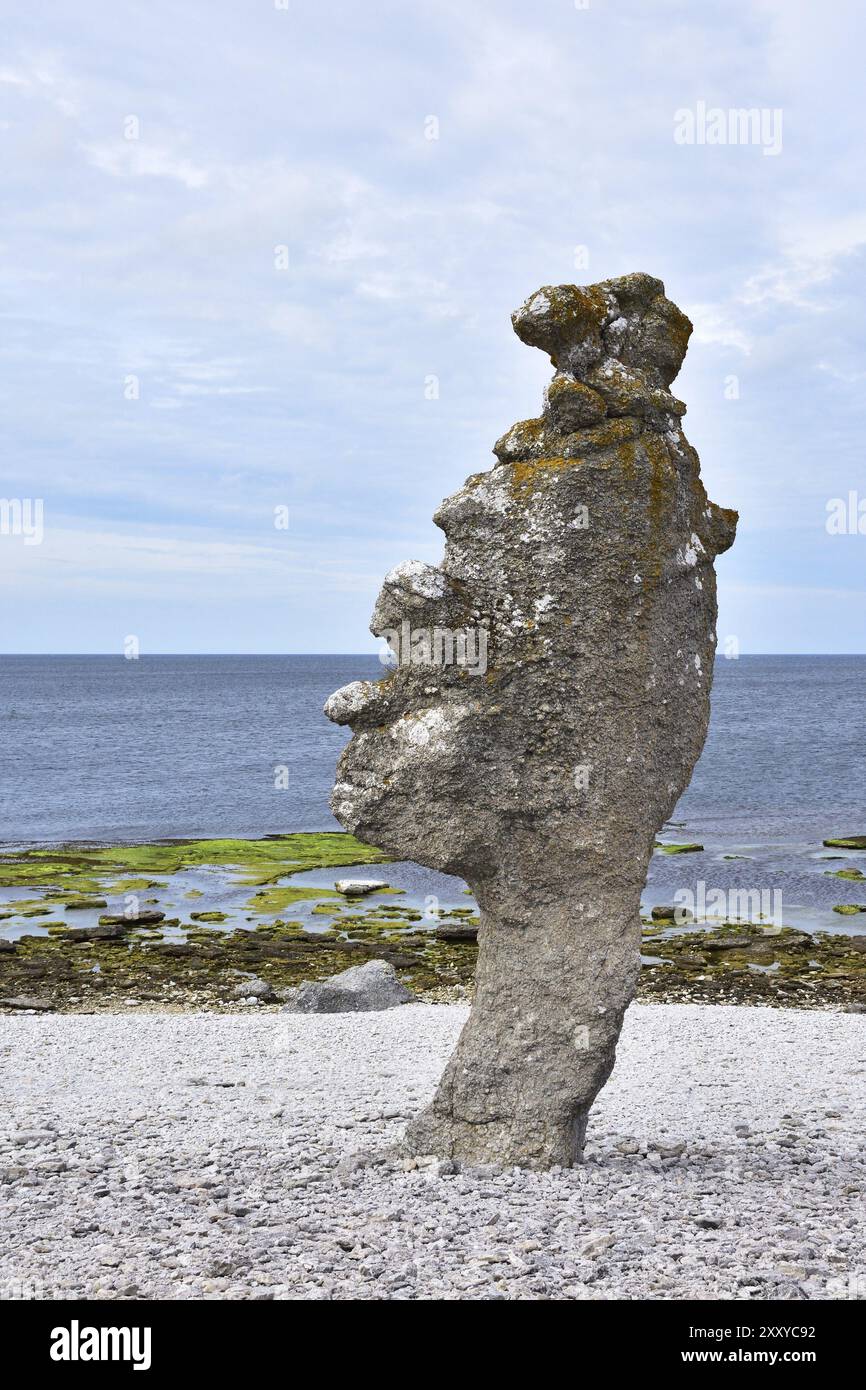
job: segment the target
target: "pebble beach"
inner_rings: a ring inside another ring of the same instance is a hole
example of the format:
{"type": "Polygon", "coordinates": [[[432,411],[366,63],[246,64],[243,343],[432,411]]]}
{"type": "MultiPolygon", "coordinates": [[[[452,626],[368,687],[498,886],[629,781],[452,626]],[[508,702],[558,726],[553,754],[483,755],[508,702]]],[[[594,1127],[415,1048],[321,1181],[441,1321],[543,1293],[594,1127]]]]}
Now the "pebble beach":
{"type": "Polygon", "coordinates": [[[0,1221],[7,1234],[0,1259],[0,1290],[4,1298],[331,1299],[849,1299],[866,1297],[864,1245],[866,1025],[861,1014],[699,1004],[636,1004],[629,1008],[613,1075],[592,1109],[585,1164],[573,1170],[456,1169],[446,1161],[402,1160],[398,1146],[406,1120],[429,1099],[467,1013],[465,1006],[415,1003],[378,1013],[302,1016],[269,1011],[0,1016],[0,1083],[6,1103],[0,1127],[0,1221]]]}

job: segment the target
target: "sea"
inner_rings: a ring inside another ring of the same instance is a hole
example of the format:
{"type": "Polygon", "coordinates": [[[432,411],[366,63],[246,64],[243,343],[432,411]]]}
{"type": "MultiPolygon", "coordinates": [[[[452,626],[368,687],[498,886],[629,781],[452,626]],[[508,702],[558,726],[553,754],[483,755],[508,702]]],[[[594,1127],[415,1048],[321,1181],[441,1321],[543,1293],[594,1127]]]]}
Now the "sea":
{"type": "MultiPolygon", "coordinates": [[[[0,656],[0,846],[93,841],[114,843],[179,838],[243,837],[338,828],[327,806],[336,762],[348,733],[325,719],[321,707],[331,691],[352,680],[382,676],[377,655],[197,656],[0,656]]],[[[702,844],[700,853],[652,856],[645,905],[668,903],[681,890],[777,894],[766,901],[781,909],[786,924],[857,931],[859,918],[834,914],[834,904],[866,905],[866,882],[837,878],[838,869],[866,867],[866,854],[826,849],[825,838],[866,835],[866,656],[753,656],[716,660],[710,729],[703,756],[662,840],[702,844]]],[[[419,869],[412,882],[423,896],[426,871],[419,869]]]]}

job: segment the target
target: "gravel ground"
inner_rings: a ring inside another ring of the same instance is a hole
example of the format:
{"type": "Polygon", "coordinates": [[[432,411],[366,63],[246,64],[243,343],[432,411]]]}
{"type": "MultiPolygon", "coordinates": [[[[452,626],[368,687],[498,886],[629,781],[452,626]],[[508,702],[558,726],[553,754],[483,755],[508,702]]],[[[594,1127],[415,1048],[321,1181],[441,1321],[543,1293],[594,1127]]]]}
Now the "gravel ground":
{"type": "Polygon", "coordinates": [[[346,1157],[361,1149],[383,1149],[399,1139],[405,1119],[428,1098],[466,1014],[465,1007],[417,1004],[374,1015],[303,1016],[268,1013],[1,1017],[0,1084],[6,1105],[0,1125],[0,1296],[7,1298],[103,1297],[220,1298],[866,1298],[863,1233],[866,1178],[862,1117],[866,1074],[866,1022],[862,1016],[721,1006],[632,1005],[615,1069],[592,1114],[587,1161],[578,1171],[452,1170],[440,1163],[407,1170],[395,1162],[358,1166],[346,1157]]]}

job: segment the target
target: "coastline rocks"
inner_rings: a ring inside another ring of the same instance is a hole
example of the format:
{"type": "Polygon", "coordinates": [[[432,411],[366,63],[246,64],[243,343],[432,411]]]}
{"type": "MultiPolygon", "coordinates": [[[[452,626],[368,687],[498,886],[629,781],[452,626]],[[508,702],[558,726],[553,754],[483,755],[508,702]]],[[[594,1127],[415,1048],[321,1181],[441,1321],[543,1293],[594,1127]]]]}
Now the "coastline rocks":
{"type": "Polygon", "coordinates": [[[155,925],[165,920],[165,913],[150,908],[131,915],[121,914],[107,914],[99,917],[99,926],[120,926],[126,928],[155,925]]]}
{"type": "Polygon", "coordinates": [[[432,934],[436,939],[444,941],[475,941],[478,937],[478,923],[459,923],[461,924],[442,925],[436,928],[432,934]]]}
{"type": "Polygon", "coordinates": [[[697,843],[672,843],[656,842],[655,849],[666,854],[670,855],[699,852],[703,852],[704,848],[703,844],[697,843]]]}
{"type": "Polygon", "coordinates": [[[349,969],[322,981],[305,981],[288,997],[283,1011],[293,1013],[332,1013],[378,1011],[389,1009],[411,1002],[415,996],[399,981],[393,966],[385,960],[376,959],[349,969]]]}
{"type": "Polygon", "coordinates": [[[229,992],[230,998],[238,1000],[249,999],[254,999],[264,1002],[270,1002],[277,998],[276,992],[268,982],[258,977],[253,976],[241,981],[233,986],[229,992]]]}
{"type": "Polygon", "coordinates": [[[0,999],[0,1007],[18,1010],[25,1010],[41,1012],[52,1010],[54,1006],[51,1000],[42,997],[30,996],[14,996],[0,999]]]}
{"type": "Polygon", "coordinates": [[[87,928],[69,928],[64,933],[65,939],[78,943],[93,941],[101,941],[118,940],[126,934],[127,926],[120,923],[104,923],[95,927],[87,928]]]}
{"type": "Polygon", "coordinates": [[[685,924],[695,922],[695,914],[689,909],[677,906],[656,905],[651,910],[651,918],[653,922],[685,924]]]}
{"type": "Polygon", "coordinates": [[[335,882],[335,890],[347,897],[357,897],[364,896],[383,889],[388,886],[384,881],[376,880],[342,879],[335,882]]]}

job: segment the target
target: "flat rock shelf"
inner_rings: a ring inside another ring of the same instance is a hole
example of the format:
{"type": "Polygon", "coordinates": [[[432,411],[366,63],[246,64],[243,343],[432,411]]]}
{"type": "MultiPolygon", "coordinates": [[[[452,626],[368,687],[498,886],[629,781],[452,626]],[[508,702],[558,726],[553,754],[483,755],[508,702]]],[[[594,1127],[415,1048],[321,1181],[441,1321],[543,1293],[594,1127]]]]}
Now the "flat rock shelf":
{"type": "Polygon", "coordinates": [[[464,1169],[412,1159],[368,1164],[352,1155],[387,1150],[430,1097],[468,1012],[463,1006],[413,1004],[384,1013],[317,1017],[272,1013],[0,1016],[0,1223],[7,1234],[0,1257],[0,1297],[370,1299],[843,1298],[866,1297],[864,1242],[866,1043],[863,1016],[726,1005],[633,1005],[627,1013],[614,1072],[592,1111],[584,1165],[570,1170],[464,1169]]]}

